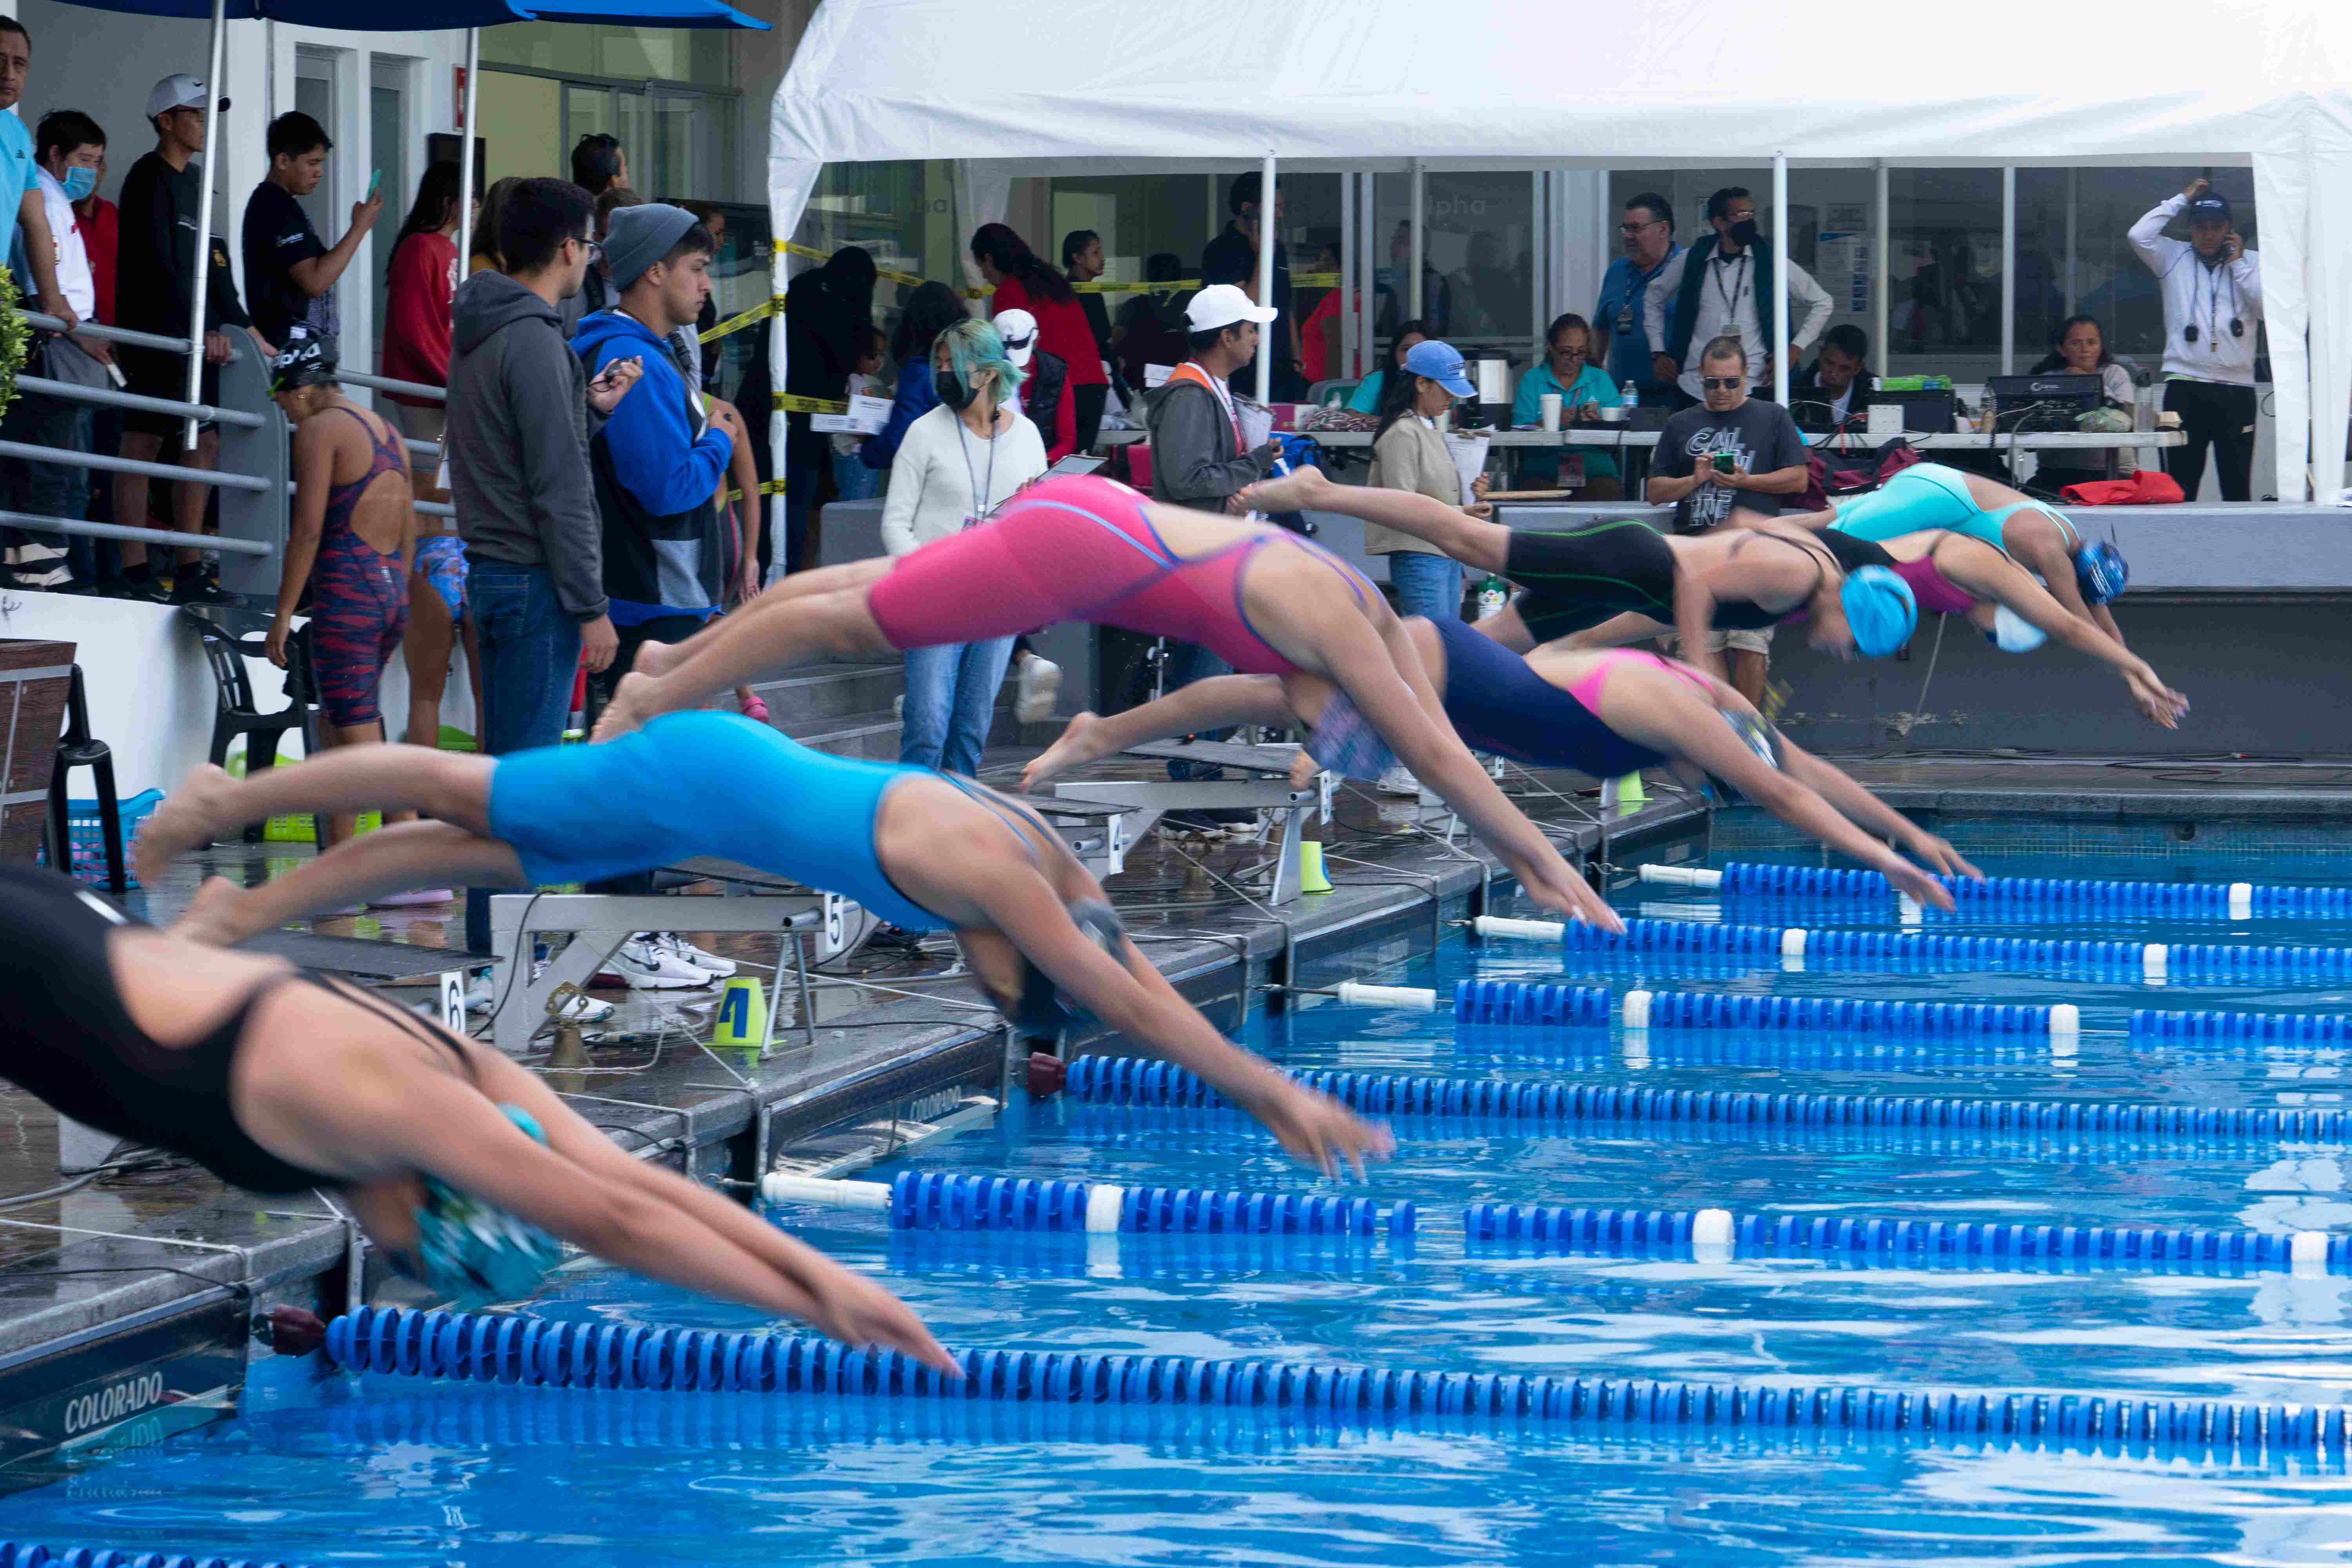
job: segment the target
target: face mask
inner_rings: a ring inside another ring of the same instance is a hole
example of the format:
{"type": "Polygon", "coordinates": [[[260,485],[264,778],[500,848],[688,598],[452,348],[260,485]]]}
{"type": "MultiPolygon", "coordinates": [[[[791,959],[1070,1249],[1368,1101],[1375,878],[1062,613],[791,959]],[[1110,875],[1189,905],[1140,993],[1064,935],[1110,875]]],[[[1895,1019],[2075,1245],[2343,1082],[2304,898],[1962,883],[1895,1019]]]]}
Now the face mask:
{"type": "Polygon", "coordinates": [[[960,414],[972,404],[977,395],[976,389],[967,384],[954,370],[939,371],[936,375],[936,388],[942,402],[953,411],[960,414]]]}
{"type": "Polygon", "coordinates": [[[1749,219],[1734,224],[1730,230],[1730,237],[1738,244],[1743,247],[1755,244],[1759,237],[1759,227],[1755,220],[1749,219]]]}
{"type": "Polygon", "coordinates": [[[89,196],[96,188],[97,179],[96,171],[90,167],[79,165],[68,168],[61,183],[68,202],[77,202],[89,196]]]}

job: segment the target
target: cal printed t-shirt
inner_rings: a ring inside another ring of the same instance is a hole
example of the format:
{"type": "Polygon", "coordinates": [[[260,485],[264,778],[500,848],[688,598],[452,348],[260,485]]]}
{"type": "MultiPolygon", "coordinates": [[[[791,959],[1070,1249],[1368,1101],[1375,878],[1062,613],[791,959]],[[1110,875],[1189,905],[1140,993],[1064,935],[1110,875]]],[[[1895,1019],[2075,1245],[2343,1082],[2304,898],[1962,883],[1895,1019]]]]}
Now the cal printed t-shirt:
{"type": "MultiPolygon", "coordinates": [[[[1700,406],[1679,411],[1665,424],[1656,448],[1654,471],[1665,477],[1685,478],[1694,474],[1697,463],[1718,452],[1730,452],[1738,467],[1754,475],[1797,466],[1804,461],[1805,443],[1786,409],[1780,405],[1752,397],[1728,414],[1717,414],[1700,406]]],[[[1717,485],[1706,485],[1691,493],[1678,507],[1676,521],[1679,532],[1703,531],[1722,523],[1735,505],[1772,516],[1781,510],[1781,496],[1717,485]]]]}

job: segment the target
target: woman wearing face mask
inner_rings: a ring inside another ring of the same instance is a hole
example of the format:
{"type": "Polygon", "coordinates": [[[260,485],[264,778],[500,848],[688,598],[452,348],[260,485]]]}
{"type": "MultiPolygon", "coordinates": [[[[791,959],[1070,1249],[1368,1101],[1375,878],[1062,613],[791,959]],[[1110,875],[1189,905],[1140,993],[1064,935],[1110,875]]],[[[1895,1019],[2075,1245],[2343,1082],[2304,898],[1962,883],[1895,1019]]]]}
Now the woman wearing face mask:
{"type": "MultiPolygon", "coordinates": [[[[893,558],[977,525],[1049,466],[1035,424],[1013,412],[1013,396],[1023,379],[992,324],[965,319],[938,333],[931,350],[931,372],[940,404],[909,425],[893,463],[880,528],[885,548],[893,558]]],[[[899,762],[975,777],[997,695],[1012,654],[1013,637],[906,649],[906,690],[899,762]]]]}

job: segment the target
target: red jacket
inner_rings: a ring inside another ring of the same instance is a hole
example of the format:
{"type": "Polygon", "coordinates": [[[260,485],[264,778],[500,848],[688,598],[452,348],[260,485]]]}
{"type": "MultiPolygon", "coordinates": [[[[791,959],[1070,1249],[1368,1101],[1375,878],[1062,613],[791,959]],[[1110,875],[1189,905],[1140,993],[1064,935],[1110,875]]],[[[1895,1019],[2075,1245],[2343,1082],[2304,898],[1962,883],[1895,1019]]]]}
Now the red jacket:
{"type": "MultiPolygon", "coordinates": [[[[454,240],[436,231],[413,234],[399,242],[388,268],[382,373],[388,378],[446,387],[452,344],[452,302],[458,262],[454,240]]],[[[432,401],[396,394],[387,395],[411,406],[436,406],[432,401]]]]}
{"type": "Polygon", "coordinates": [[[2129,479],[2088,481],[2066,487],[2059,493],[2072,503],[2088,505],[2120,504],[2181,504],[2186,499],[2180,484],[2161,469],[2141,468],[2129,479]]]}
{"type": "Polygon", "coordinates": [[[1068,385],[1108,385],[1099,352],[1084,310],[1075,296],[1058,303],[1033,298],[1018,279],[1009,277],[997,288],[991,303],[992,315],[1014,308],[1029,311],[1039,321],[1039,345],[1062,358],[1068,365],[1068,385]]]}
{"type": "Polygon", "coordinates": [[[115,289],[119,222],[117,205],[102,197],[94,199],[90,215],[83,216],[77,207],[75,223],[82,237],[94,283],[96,320],[102,325],[115,323],[115,289]]]}

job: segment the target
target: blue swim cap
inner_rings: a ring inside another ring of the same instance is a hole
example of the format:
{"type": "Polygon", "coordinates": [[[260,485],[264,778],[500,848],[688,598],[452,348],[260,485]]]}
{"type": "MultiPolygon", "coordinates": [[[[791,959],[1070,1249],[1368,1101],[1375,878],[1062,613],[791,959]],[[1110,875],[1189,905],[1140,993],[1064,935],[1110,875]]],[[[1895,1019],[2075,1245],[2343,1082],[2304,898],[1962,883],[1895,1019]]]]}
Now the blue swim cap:
{"type": "Polygon", "coordinates": [[[1841,602],[1858,652],[1868,658],[1884,658],[1895,654],[1908,641],[1917,623],[1916,603],[1909,584],[1889,567],[1866,564],[1849,573],[1841,589],[1841,602]]]}
{"type": "MultiPolygon", "coordinates": [[[[419,1235],[415,1258],[388,1254],[394,1269],[427,1285],[462,1310],[473,1310],[496,1302],[520,1300],[535,1291],[545,1275],[562,1262],[562,1246],[554,1237],[504,1210],[429,1175],[425,1178],[425,1199],[415,1213],[419,1235]]],[[[499,1107],[520,1130],[543,1145],[549,1141],[534,1118],[519,1106],[504,1102],[499,1107]]]]}
{"type": "Polygon", "coordinates": [[[2119,549],[2109,542],[2086,542],[2074,556],[2078,586],[2086,602],[2095,605],[2108,603],[2125,591],[2128,582],[2128,566],[2119,549]]]}
{"type": "MultiPolygon", "coordinates": [[[[1021,1038],[1055,1038],[1073,1026],[1087,1021],[1089,1015],[1061,994],[1054,980],[1024,953],[1020,994],[1006,1016],[1021,1038]]],[[[1097,900],[1082,899],[1070,901],[1067,910],[1076,927],[1116,960],[1120,958],[1124,924],[1111,906],[1097,900]]]]}

